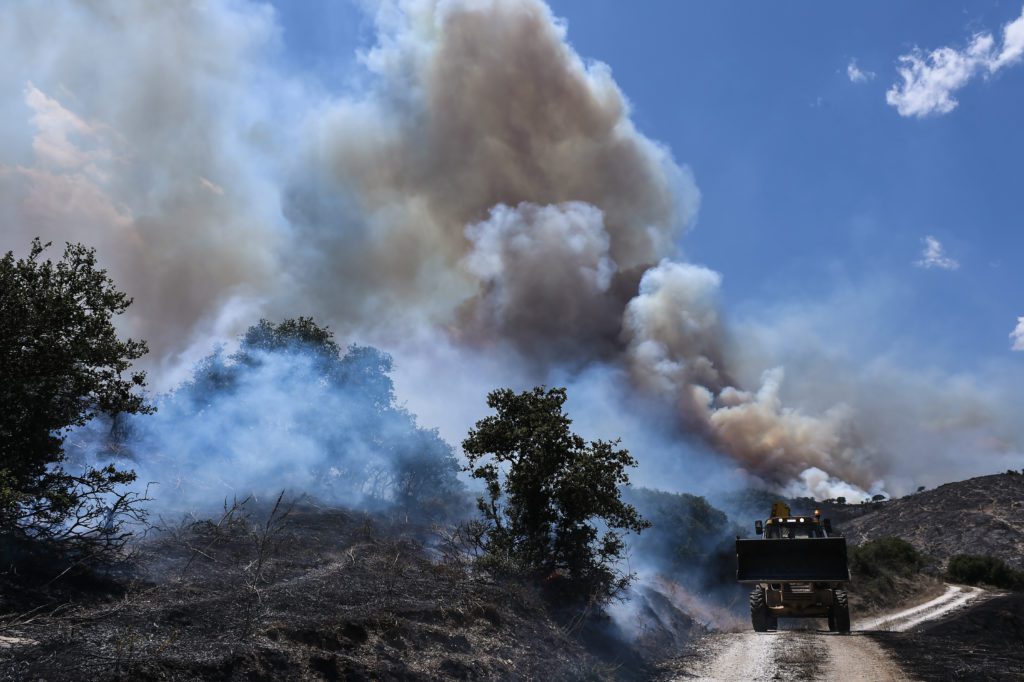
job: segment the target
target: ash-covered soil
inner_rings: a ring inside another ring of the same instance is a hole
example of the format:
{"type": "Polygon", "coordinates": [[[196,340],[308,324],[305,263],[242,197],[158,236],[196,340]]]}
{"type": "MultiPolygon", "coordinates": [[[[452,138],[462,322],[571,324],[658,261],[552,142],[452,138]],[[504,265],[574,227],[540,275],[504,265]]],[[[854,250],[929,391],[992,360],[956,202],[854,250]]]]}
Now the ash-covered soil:
{"type": "Polygon", "coordinates": [[[935,623],[930,623],[913,632],[874,632],[869,635],[878,642],[910,673],[923,680],[1024,680],[1024,594],[1008,594],[994,597],[935,623]]]}
{"type": "Polygon", "coordinates": [[[848,540],[854,544],[885,537],[900,537],[934,560],[937,567],[944,567],[952,555],[964,553],[996,556],[1016,568],[1024,570],[1024,474],[997,474],[947,484],[888,502],[864,505],[871,510],[856,517],[842,520],[841,528],[848,540]]]}
{"type": "MultiPolygon", "coordinates": [[[[599,679],[637,679],[649,674],[644,656],[614,637],[610,623],[598,616],[554,611],[533,586],[497,581],[469,570],[463,562],[445,560],[433,537],[423,529],[340,510],[306,506],[275,520],[267,508],[245,519],[237,513],[203,522],[185,523],[146,543],[137,573],[62,592],[38,584],[26,593],[43,608],[19,617],[11,614],[30,605],[25,601],[5,604],[6,621],[0,630],[0,678],[8,680],[202,680],[599,679]]],[[[11,597],[28,578],[5,575],[3,596],[11,597]]]]}

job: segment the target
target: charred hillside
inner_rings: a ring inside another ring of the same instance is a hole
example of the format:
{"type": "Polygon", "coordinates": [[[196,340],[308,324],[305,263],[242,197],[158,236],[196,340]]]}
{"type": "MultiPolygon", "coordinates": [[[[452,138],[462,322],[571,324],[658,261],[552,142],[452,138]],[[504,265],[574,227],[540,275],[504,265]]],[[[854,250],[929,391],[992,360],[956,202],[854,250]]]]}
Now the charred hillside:
{"type": "Polygon", "coordinates": [[[0,646],[0,679],[95,680],[581,679],[628,679],[645,673],[646,665],[635,649],[622,643],[608,619],[583,612],[563,613],[546,602],[537,586],[489,577],[472,571],[459,556],[446,551],[446,533],[355,512],[306,504],[286,510],[266,506],[228,508],[219,518],[192,520],[165,530],[141,548],[137,573],[78,583],[77,591],[30,584],[28,577],[4,575],[4,594],[31,593],[39,603],[4,624],[0,646]]]}
{"type": "Polygon", "coordinates": [[[1006,473],[979,477],[947,484],[894,500],[870,505],[870,511],[842,522],[842,529],[850,542],[856,544],[883,537],[899,537],[909,542],[928,557],[935,568],[943,568],[954,555],[964,553],[995,556],[1018,569],[1024,568],[1024,474],[1006,473]]]}
{"type": "Polygon", "coordinates": [[[887,648],[906,670],[925,680],[952,679],[966,680],[1019,681],[1024,675],[1024,594],[998,595],[968,610],[958,612],[933,624],[928,624],[914,632],[877,632],[869,635],[887,648]]]}

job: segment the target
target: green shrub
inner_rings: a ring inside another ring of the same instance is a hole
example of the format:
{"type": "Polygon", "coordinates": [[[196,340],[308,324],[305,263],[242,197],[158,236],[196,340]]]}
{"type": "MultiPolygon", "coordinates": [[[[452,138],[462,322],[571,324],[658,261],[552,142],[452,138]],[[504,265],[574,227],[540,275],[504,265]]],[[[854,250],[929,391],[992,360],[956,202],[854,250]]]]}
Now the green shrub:
{"type": "Polygon", "coordinates": [[[934,585],[935,580],[919,572],[929,561],[909,543],[897,537],[886,537],[866,542],[859,546],[850,548],[848,553],[852,580],[850,590],[857,603],[857,608],[869,611],[875,609],[887,609],[915,594],[934,585]]]}
{"type": "Polygon", "coordinates": [[[1015,590],[1024,590],[1024,572],[1011,568],[1003,560],[996,557],[964,554],[960,554],[951,558],[947,568],[947,578],[955,582],[974,585],[984,584],[1000,588],[1015,590]]]}
{"type": "Polygon", "coordinates": [[[849,558],[851,571],[855,574],[871,577],[893,574],[906,577],[918,573],[926,562],[926,558],[909,543],[895,536],[872,540],[851,549],[849,558]]]}

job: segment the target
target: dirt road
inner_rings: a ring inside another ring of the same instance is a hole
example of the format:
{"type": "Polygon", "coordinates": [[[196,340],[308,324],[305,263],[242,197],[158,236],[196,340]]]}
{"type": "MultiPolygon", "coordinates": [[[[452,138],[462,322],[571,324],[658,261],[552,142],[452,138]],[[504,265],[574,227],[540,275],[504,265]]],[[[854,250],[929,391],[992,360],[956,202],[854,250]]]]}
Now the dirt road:
{"type": "Polygon", "coordinates": [[[947,585],[946,590],[941,596],[917,606],[870,619],[859,621],[854,624],[857,630],[866,631],[872,630],[907,631],[927,621],[934,620],[967,604],[982,595],[984,591],[979,588],[965,586],[947,585]]]}
{"type": "Polygon", "coordinates": [[[806,629],[761,633],[747,632],[718,634],[704,639],[705,653],[676,679],[683,680],[808,680],[883,681],[912,679],[890,657],[884,649],[865,633],[880,630],[907,630],[963,607],[984,593],[976,588],[947,586],[946,592],[938,598],[914,607],[880,617],[853,623],[853,632],[847,636],[829,632],[823,622],[807,621],[806,629]]]}

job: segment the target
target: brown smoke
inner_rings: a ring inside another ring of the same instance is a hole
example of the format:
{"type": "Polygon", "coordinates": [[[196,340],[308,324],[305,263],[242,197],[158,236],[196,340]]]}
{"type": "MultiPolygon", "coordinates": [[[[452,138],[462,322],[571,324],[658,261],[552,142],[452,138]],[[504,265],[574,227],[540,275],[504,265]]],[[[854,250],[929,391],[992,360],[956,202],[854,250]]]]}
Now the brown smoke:
{"type": "Polygon", "coordinates": [[[635,389],[673,404],[679,425],[754,472],[779,483],[800,479],[820,495],[835,486],[837,476],[866,490],[883,472],[864,434],[876,437],[841,396],[800,409],[785,404],[781,369],[740,386],[738,369],[751,354],[749,338],[735,343],[719,309],[719,273],[680,261],[675,244],[696,215],[700,196],[689,171],[633,126],[628,102],[603,64],[583,62],[566,41],[566,28],[540,0],[411,0],[381,4],[376,45],[361,56],[371,84],[358,92],[330,97],[272,64],[280,46],[272,9],[226,0],[219,3],[6,3],[0,11],[0,86],[21,96],[0,104],[7,126],[0,137],[0,217],[6,222],[0,248],[24,251],[31,236],[92,243],[121,286],[137,299],[128,330],[149,340],[160,360],[171,362],[195,342],[236,333],[256,315],[317,315],[343,334],[386,344],[424,329],[443,329],[455,345],[518,355],[536,376],[597,362],[625,369],[635,389]]]}
{"type": "Polygon", "coordinates": [[[483,2],[405,2],[404,21],[384,33],[365,61],[380,80],[371,97],[338,102],[316,126],[315,143],[292,195],[291,215],[324,259],[310,277],[317,282],[344,283],[345,293],[332,299],[339,317],[379,320],[391,311],[426,306],[463,344],[513,346],[531,365],[582,364],[596,360],[625,362],[639,387],[677,403],[682,425],[752,469],[785,482],[811,466],[842,475],[865,487],[872,481],[854,465],[855,450],[842,409],[818,419],[783,407],[778,398],[779,374],[771,375],[756,394],[732,387],[716,300],[720,277],[709,269],[673,262],[675,238],[696,211],[697,190],[665,150],[638,133],[630,121],[627,103],[604,65],[585,65],[565,42],[565,29],[541,2],[496,0],[483,2]],[[302,190],[311,185],[333,187],[334,210],[322,204],[325,193],[302,190]],[[447,293],[451,304],[437,309],[447,293]]]}
{"type": "Polygon", "coordinates": [[[505,339],[507,334],[547,356],[558,346],[584,353],[591,340],[600,348],[617,333],[623,297],[617,282],[622,273],[672,254],[674,239],[696,211],[697,192],[688,172],[675,164],[666,150],[637,132],[629,119],[627,102],[602,64],[585,65],[565,42],[565,29],[542,3],[497,1],[456,3],[412,2],[403,4],[403,21],[382,31],[378,45],[364,59],[378,80],[370,96],[337,102],[312,126],[311,147],[289,194],[288,213],[320,260],[307,280],[313,288],[342,279],[354,288],[327,297],[339,318],[379,319],[391,310],[416,306],[442,323],[460,305],[464,338],[505,339]],[[592,268],[602,276],[573,282],[554,273],[560,254],[570,257],[564,269],[592,268]],[[515,261],[497,271],[481,270],[486,249],[500,249],[515,261]],[[497,291],[515,299],[498,304],[497,291]],[[559,230],[573,239],[558,244],[559,230]],[[546,350],[539,351],[541,337],[549,339],[546,350]],[[571,253],[580,240],[593,242],[571,253]],[[538,282],[541,269],[550,276],[538,282]]]}
{"type": "Polygon", "coordinates": [[[274,36],[273,14],[265,8],[198,3],[124,3],[6,2],[0,10],[0,44],[3,55],[0,84],[11,97],[2,104],[7,133],[0,140],[0,193],[4,224],[1,247],[23,253],[34,235],[53,240],[58,251],[66,239],[96,246],[101,260],[120,285],[136,299],[127,332],[147,338],[157,358],[180,351],[194,333],[216,320],[232,297],[262,293],[262,283],[275,278],[275,231],[260,209],[253,164],[251,109],[258,79],[253,55],[274,36]]]}
{"type": "MultiPolygon", "coordinates": [[[[298,154],[284,163],[283,226],[257,194],[273,178],[252,170],[261,164],[261,122],[246,119],[265,106],[250,93],[276,82],[259,57],[275,40],[271,13],[230,3],[215,6],[114,4],[58,13],[47,52],[7,29],[28,67],[23,83],[34,130],[31,163],[4,166],[3,191],[19,195],[15,237],[25,242],[32,233],[95,243],[122,285],[137,297],[132,327],[164,354],[180,349],[184,329],[198,331],[234,317],[229,306],[239,298],[270,312],[325,314],[344,329],[390,335],[425,323],[445,326],[460,344],[513,348],[534,367],[581,366],[594,361],[623,362],[641,387],[678,403],[681,423],[758,471],[791,460],[781,473],[792,476],[811,463],[831,470],[828,454],[806,455],[805,448],[843,448],[830,423],[796,414],[730,387],[715,296],[719,276],[706,269],[675,263],[675,242],[697,211],[698,193],[688,170],[676,164],[667,150],[639,133],[629,119],[629,106],[604,64],[585,64],[566,42],[566,29],[540,0],[410,1],[380,9],[378,44],[362,57],[375,82],[370,91],[305,112],[298,154]],[[71,62],[79,54],[93,55],[92,70],[76,69],[71,62]]],[[[33,26],[44,20],[39,9],[17,4],[7,25],[33,26]]]]}
{"type": "Polygon", "coordinates": [[[675,402],[684,424],[718,449],[732,456],[750,470],[777,482],[792,481],[811,468],[822,470],[865,489],[874,482],[863,456],[862,446],[849,409],[839,405],[816,417],[785,406],[780,397],[783,374],[781,367],[763,373],[760,388],[755,392],[738,389],[728,371],[724,333],[718,311],[719,274],[704,267],[665,261],[643,274],[638,295],[629,302],[625,311],[623,335],[627,342],[625,359],[635,380],[646,389],[675,402]]]}

